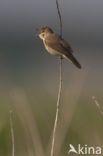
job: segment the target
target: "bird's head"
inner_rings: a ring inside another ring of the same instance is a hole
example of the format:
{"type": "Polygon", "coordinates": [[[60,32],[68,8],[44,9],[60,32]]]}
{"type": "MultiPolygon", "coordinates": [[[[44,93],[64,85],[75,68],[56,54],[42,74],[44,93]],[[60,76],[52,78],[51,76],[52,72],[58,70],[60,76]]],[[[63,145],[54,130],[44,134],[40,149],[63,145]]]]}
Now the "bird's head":
{"type": "Polygon", "coordinates": [[[46,39],[45,38],[48,34],[53,33],[52,29],[46,26],[43,27],[38,31],[41,32],[36,35],[38,36],[42,39],[46,39]]]}

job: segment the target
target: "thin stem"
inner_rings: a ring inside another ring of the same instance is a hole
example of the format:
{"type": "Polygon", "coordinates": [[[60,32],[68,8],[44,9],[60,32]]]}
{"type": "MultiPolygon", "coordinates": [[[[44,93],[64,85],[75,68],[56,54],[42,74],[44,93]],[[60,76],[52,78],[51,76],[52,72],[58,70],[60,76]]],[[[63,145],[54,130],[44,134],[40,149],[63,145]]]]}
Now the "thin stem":
{"type": "Polygon", "coordinates": [[[12,156],[16,155],[15,154],[15,147],[14,144],[15,146],[14,139],[14,135],[13,122],[13,113],[14,112],[10,111],[10,125],[11,133],[12,145],[12,156]]]}
{"type": "Polygon", "coordinates": [[[60,11],[59,6],[58,0],[56,0],[56,5],[59,18],[60,31],[60,34],[62,38],[62,20],[60,11]]]}
{"type": "MultiPolygon", "coordinates": [[[[56,114],[53,130],[53,135],[51,149],[51,156],[54,156],[54,148],[56,135],[56,131],[58,123],[58,117],[60,109],[60,102],[61,98],[62,86],[62,58],[60,55],[59,59],[60,65],[59,66],[60,70],[59,68],[60,72],[59,79],[59,85],[58,94],[57,103],[56,114]]],[[[60,33],[61,38],[62,36],[62,20],[60,11],[59,7],[58,0],[56,0],[56,5],[59,18],[60,33]]]]}
{"type": "Polygon", "coordinates": [[[62,90],[62,57],[60,57],[60,75],[59,84],[58,97],[57,102],[56,115],[54,125],[53,132],[53,136],[51,150],[51,156],[55,155],[54,154],[54,147],[56,135],[56,131],[58,123],[58,116],[60,108],[61,92],[62,90]]]}
{"type": "Polygon", "coordinates": [[[98,109],[102,116],[103,116],[103,112],[98,101],[97,101],[95,96],[92,96],[92,98],[98,109]]]}

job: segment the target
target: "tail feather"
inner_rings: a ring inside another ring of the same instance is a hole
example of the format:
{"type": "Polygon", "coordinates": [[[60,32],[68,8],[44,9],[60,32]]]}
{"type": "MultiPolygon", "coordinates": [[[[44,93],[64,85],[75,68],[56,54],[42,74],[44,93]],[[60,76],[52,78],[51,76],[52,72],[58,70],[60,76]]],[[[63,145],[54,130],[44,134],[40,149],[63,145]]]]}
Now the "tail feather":
{"type": "Polygon", "coordinates": [[[81,65],[80,64],[77,60],[73,55],[74,54],[70,53],[66,55],[66,58],[70,60],[74,65],[80,69],[81,69],[81,65]]]}

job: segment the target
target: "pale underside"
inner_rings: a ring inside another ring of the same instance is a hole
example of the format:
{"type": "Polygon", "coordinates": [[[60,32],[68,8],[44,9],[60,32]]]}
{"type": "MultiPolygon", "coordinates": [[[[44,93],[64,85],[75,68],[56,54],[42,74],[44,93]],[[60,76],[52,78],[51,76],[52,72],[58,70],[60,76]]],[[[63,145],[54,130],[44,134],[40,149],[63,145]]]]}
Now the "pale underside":
{"type": "Polygon", "coordinates": [[[53,33],[53,34],[48,35],[45,39],[43,39],[44,44],[47,51],[51,54],[60,56],[64,56],[68,54],[73,52],[73,51],[68,43],[64,40],[58,35],[53,33]]]}
{"type": "Polygon", "coordinates": [[[46,45],[44,41],[44,43],[45,47],[48,52],[53,55],[62,56],[63,54],[56,50],[46,45]]]}
{"type": "Polygon", "coordinates": [[[63,39],[58,35],[53,33],[52,35],[52,33],[43,38],[44,45],[47,51],[51,54],[64,57],[68,59],[76,66],[80,69],[81,69],[81,65],[80,64],[77,60],[73,55],[73,51],[69,44],[63,39]]]}

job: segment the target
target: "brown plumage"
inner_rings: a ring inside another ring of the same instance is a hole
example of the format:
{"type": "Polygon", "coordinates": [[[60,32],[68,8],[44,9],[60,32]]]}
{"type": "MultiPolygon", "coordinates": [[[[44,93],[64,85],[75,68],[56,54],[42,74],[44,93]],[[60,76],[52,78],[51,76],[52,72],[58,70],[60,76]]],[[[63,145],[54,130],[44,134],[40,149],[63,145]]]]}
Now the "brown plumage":
{"type": "Polygon", "coordinates": [[[70,45],[63,39],[57,34],[53,33],[52,29],[48,27],[42,27],[44,28],[40,29],[40,34],[37,35],[42,39],[46,49],[48,52],[54,55],[61,56],[66,58],[70,60],[74,65],[80,69],[81,67],[80,63],[79,63],[75,57],[73,55],[73,51],[70,45]]]}

